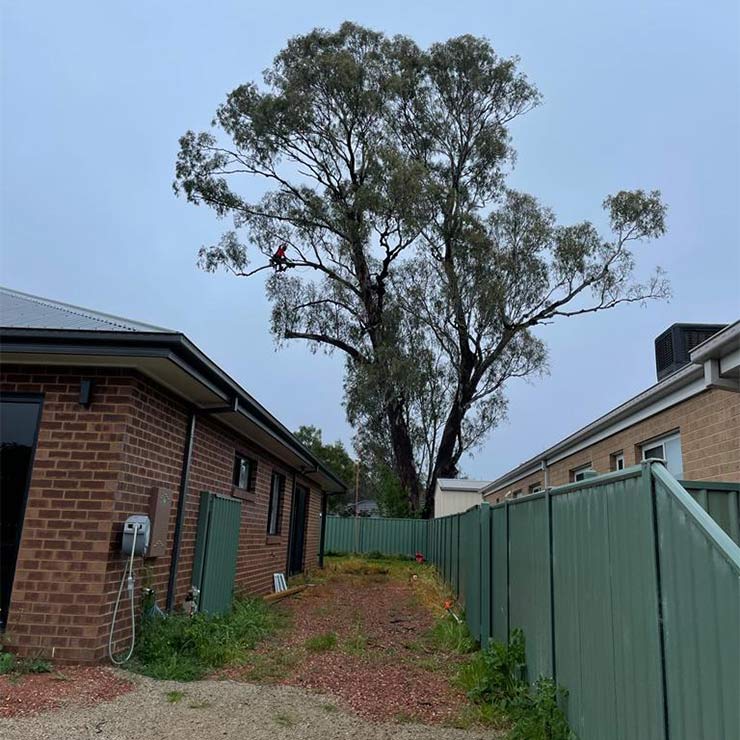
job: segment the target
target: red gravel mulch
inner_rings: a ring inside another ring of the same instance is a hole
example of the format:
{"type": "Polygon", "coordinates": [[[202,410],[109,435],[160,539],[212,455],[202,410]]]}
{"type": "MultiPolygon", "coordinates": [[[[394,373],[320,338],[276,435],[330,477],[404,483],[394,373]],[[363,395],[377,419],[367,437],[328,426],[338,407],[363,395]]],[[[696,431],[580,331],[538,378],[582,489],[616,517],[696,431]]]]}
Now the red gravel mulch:
{"type": "Polygon", "coordinates": [[[64,666],[58,672],[15,676],[0,676],[0,718],[27,716],[44,711],[71,705],[80,706],[88,706],[113,699],[132,690],[135,685],[115,674],[108,668],[100,666],[64,666]]]}
{"type": "MultiPolygon", "coordinates": [[[[423,582],[411,580],[410,574],[419,567],[409,563],[408,573],[394,569],[391,575],[345,575],[341,573],[282,602],[279,608],[287,610],[291,617],[291,627],[276,640],[268,641],[258,652],[266,655],[299,649],[311,638],[332,633],[337,636],[337,645],[332,649],[309,653],[278,682],[316,690],[330,694],[363,718],[373,721],[393,720],[401,718],[429,723],[445,722],[458,715],[467,702],[464,693],[453,687],[444,673],[427,666],[423,658],[433,657],[421,641],[434,622],[434,615],[424,603],[423,582]]],[[[458,661],[458,656],[435,656],[441,663],[458,661]]],[[[231,678],[239,678],[239,672],[229,672],[231,678]]],[[[247,671],[240,674],[249,679],[247,671]]]]}

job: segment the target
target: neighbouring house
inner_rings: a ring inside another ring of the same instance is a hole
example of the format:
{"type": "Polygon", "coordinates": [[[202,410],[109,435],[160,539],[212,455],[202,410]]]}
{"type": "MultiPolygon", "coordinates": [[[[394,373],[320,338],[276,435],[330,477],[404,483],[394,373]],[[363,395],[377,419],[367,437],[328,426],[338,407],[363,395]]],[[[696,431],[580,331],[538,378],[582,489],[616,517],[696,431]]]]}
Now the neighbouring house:
{"type": "Polygon", "coordinates": [[[581,480],[593,469],[599,473],[617,471],[646,459],[657,458],[665,460],[667,468],[674,476],[686,480],[740,482],[740,320],[728,326],[716,325],[675,324],[654,341],[658,383],[583,428],[501,476],[488,485],[483,493],[485,500],[491,503],[539,492],[547,488],[581,480]]]}
{"type": "Polygon", "coordinates": [[[439,478],[436,483],[434,505],[434,517],[437,518],[460,513],[483,502],[482,491],[489,485],[490,481],[481,481],[462,479],[447,479],[439,478]]]}
{"type": "Polygon", "coordinates": [[[362,499],[356,503],[352,502],[345,508],[345,516],[379,517],[380,515],[380,511],[377,502],[371,499],[362,499]]]}
{"type": "MultiPolygon", "coordinates": [[[[316,459],[282,424],[181,333],[5,289],[0,289],[0,424],[2,436],[1,586],[0,615],[6,644],[15,651],[69,661],[99,661],[106,653],[113,609],[125,561],[121,553],[122,526],[129,515],[148,514],[152,524],[149,550],[137,559],[136,614],[140,613],[141,586],[152,589],[159,608],[180,609],[193,585],[199,589],[203,607],[230,602],[232,592],[260,595],[272,590],[274,572],[293,574],[316,565],[320,557],[327,494],[345,492],[343,482],[316,459]]],[[[117,623],[113,646],[124,646],[131,633],[127,604],[117,623]]]]}

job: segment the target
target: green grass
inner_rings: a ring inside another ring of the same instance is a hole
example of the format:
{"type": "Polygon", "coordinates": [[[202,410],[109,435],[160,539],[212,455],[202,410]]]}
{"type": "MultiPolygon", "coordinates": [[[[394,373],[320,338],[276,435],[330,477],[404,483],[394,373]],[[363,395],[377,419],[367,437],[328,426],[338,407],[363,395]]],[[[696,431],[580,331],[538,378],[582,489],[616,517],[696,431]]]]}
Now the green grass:
{"type": "Polygon", "coordinates": [[[53,669],[52,663],[38,656],[34,657],[18,658],[12,653],[4,651],[0,653],[0,675],[7,675],[16,676],[31,674],[51,673],[53,669]]]}
{"type": "Polygon", "coordinates": [[[292,671],[304,658],[305,651],[297,649],[282,649],[282,650],[256,654],[250,656],[250,665],[244,676],[250,681],[261,683],[275,683],[288,676],[292,671]]]}
{"type": "Polygon", "coordinates": [[[526,681],[526,659],[524,635],[521,630],[513,630],[509,643],[505,644],[494,642],[486,650],[475,653],[460,669],[455,682],[464,690],[473,703],[473,707],[460,715],[460,727],[468,720],[483,724],[490,724],[509,728],[508,740],[572,740],[574,736],[568,725],[563,708],[568,694],[550,679],[541,676],[531,688],[526,681]]]}
{"type": "Polygon", "coordinates": [[[425,642],[432,650],[463,655],[471,653],[477,649],[477,645],[469,630],[465,621],[458,622],[454,617],[448,614],[443,618],[437,620],[432,628],[425,637],[425,642]]]}
{"type": "Polygon", "coordinates": [[[181,691],[175,690],[167,693],[166,696],[167,701],[172,704],[178,703],[185,697],[185,693],[181,691]]]}
{"type": "Polygon", "coordinates": [[[304,644],[307,650],[314,652],[322,652],[332,650],[337,644],[337,635],[333,632],[314,636],[306,640],[304,644]]]}
{"type": "Polygon", "coordinates": [[[256,599],[235,600],[232,611],[224,615],[209,615],[200,613],[190,617],[183,615],[145,618],[133,658],[128,667],[132,670],[157,679],[187,681],[196,680],[225,665],[243,662],[247,652],[276,629],[280,619],[263,601],[256,599]]]}
{"type": "Polygon", "coordinates": [[[291,715],[286,713],[280,713],[273,716],[273,721],[279,726],[287,728],[294,727],[297,723],[296,719],[291,715]]]}

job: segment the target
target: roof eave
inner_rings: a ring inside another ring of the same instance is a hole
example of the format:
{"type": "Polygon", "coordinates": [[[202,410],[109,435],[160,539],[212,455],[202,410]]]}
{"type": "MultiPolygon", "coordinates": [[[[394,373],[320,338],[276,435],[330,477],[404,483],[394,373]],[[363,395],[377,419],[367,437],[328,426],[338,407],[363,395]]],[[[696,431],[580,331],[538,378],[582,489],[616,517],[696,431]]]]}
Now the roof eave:
{"type": "Polygon", "coordinates": [[[293,434],[226,373],[222,370],[182,333],[174,332],[135,332],[121,331],[0,328],[0,353],[17,352],[36,354],[47,352],[70,353],[78,351],[135,358],[155,355],[183,365],[196,378],[219,392],[227,403],[236,400],[239,409],[276,438],[282,444],[308,463],[304,474],[318,473],[329,485],[324,489],[329,493],[342,493],[346,491],[346,485],[295,438],[293,434]]]}

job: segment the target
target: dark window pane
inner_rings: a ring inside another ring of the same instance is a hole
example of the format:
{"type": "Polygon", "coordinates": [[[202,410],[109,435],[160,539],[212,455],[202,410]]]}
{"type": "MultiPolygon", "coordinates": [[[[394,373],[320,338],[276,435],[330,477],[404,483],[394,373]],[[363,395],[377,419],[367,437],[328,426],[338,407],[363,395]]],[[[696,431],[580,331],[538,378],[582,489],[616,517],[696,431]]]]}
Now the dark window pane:
{"type": "Polygon", "coordinates": [[[32,466],[33,451],[40,410],[40,402],[1,400],[0,405],[0,626],[5,623],[10,602],[10,597],[21,534],[26,501],[32,466]]]}
{"type": "Polygon", "coordinates": [[[285,479],[282,475],[273,472],[268,515],[268,525],[267,530],[269,535],[275,535],[280,533],[283,494],[285,479]]]}

